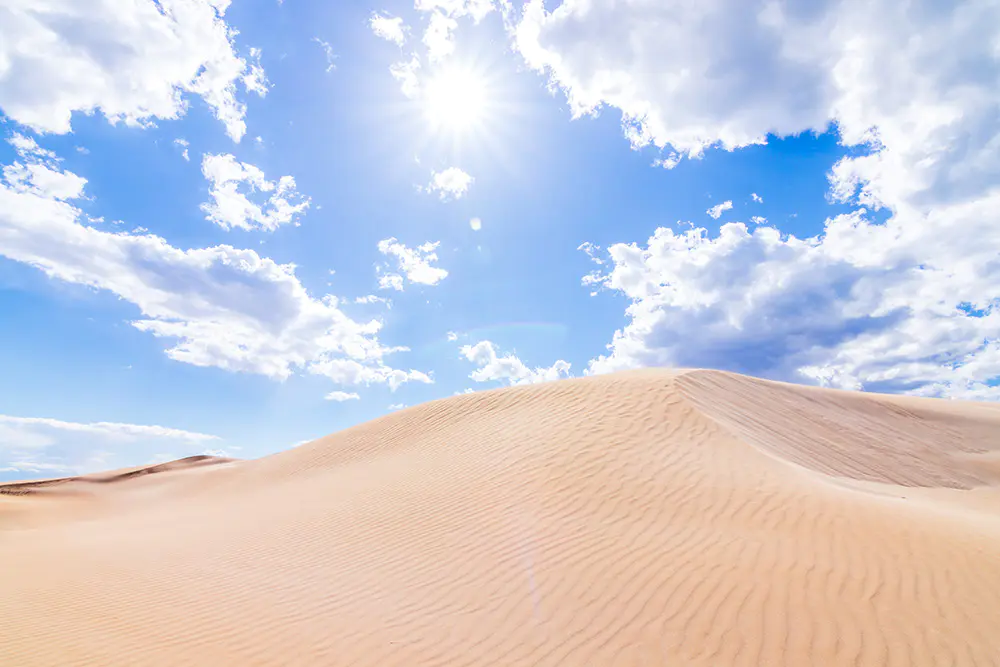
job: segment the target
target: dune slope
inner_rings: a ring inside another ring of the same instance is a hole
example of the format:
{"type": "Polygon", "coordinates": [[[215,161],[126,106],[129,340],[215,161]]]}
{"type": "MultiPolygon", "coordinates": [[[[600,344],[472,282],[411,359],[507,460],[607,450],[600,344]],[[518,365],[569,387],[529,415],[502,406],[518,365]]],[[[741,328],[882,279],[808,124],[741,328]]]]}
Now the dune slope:
{"type": "Polygon", "coordinates": [[[855,394],[778,384],[719,372],[650,370],[464,395],[405,410],[264,459],[215,465],[186,465],[75,485],[73,493],[0,493],[0,659],[2,665],[532,665],[608,667],[630,665],[1000,665],[1000,410],[990,405],[855,394]]]}

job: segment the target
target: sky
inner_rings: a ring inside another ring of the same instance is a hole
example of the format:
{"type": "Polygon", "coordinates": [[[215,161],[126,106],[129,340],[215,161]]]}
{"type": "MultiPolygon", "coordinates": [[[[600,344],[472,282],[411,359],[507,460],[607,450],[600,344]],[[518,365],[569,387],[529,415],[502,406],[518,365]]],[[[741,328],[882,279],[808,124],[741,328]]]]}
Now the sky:
{"type": "Polygon", "coordinates": [[[72,475],[205,453],[242,458],[264,456],[405,407],[469,391],[655,366],[716,368],[801,384],[955,399],[996,400],[1000,392],[1000,3],[872,0],[381,0],[377,3],[305,0],[0,0],[0,480],[72,475]]]}

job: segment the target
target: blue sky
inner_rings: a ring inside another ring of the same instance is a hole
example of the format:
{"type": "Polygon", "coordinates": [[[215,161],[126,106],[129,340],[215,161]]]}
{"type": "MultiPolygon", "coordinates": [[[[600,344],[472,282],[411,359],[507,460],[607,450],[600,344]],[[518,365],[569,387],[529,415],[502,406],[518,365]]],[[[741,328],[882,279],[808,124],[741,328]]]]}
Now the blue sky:
{"type": "Polygon", "coordinates": [[[416,403],[471,390],[655,365],[708,366],[807,384],[965,399],[995,399],[1000,371],[995,306],[999,281],[1000,63],[997,8],[978,2],[904,10],[899,2],[672,2],[433,0],[327,3],[298,0],[110,0],[85,4],[49,0],[7,11],[0,23],[0,83],[4,175],[0,203],[0,479],[61,475],[211,452],[247,457],[267,454],[416,403]]]}

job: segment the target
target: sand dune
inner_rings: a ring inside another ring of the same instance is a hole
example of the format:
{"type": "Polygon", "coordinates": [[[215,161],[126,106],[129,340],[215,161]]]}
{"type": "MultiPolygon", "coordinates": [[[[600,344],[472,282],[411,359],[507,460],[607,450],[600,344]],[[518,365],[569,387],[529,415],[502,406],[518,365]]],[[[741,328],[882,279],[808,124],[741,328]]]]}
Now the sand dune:
{"type": "Polygon", "coordinates": [[[87,475],[26,481],[0,483],[0,495],[29,495],[54,491],[64,492],[79,491],[81,486],[96,484],[105,484],[116,483],[147,475],[181,470],[193,467],[232,462],[235,460],[206,455],[198,455],[163,463],[115,470],[87,475]]]}
{"type": "Polygon", "coordinates": [[[658,369],[463,395],[405,410],[264,459],[215,465],[190,464],[40,486],[8,486],[0,498],[0,665],[536,665],[601,667],[671,665],[1000,665],[1000,410],[991,405],[846,393],[792,386],[710,371],[672,372],[658,369]]]}

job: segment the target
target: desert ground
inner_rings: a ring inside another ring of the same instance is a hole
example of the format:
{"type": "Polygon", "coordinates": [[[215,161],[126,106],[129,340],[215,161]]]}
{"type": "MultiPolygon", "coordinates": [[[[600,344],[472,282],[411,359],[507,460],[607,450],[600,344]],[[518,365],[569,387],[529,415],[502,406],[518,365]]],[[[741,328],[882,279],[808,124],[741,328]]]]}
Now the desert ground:
{"type": "Polygon", "coordinates": [[[593,666],[1000,665],[1000,406],[836,391],[777,383],[714,371],[645,370],[463,395],[417,406],[262,459],[236,461],[197,457],[168,464],[81,477],[0,485],[0,665],[110,665],[593,666]]]}

